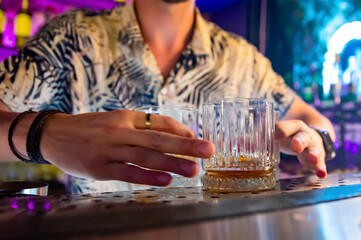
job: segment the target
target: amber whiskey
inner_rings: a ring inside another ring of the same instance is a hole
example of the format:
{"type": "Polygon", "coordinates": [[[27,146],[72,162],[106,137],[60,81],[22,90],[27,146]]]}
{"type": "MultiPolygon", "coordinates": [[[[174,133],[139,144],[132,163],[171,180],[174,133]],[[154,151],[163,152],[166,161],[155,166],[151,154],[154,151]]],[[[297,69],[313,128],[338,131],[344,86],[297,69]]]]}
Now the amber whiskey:
{"type": "Polygon", "coordinates": [[[208,174],[213,177],[222,178],[264,178],[268,177],[273,174],[273,169],[269,169],[267,170],[253,170],[249,171],[235,170],[206,170],[206,174],[208,174]]]}

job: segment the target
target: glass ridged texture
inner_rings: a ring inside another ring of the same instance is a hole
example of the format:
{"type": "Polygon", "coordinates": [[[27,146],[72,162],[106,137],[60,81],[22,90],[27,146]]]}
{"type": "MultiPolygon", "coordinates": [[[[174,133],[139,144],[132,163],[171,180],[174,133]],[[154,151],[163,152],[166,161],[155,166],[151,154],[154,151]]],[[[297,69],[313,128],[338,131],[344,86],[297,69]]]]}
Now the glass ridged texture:
{"type": "Polygon", "coordinates": [[[203,184],[204,188],[209,190],[232,191],[248,191],[269,189],[274,187],[276,183],[274,168],[276,164],[275,161],[275,129],[274,124],[275,120],[273,103],[269,100],[261,99],[224,99],[208,102],[203,104],[203,138],[212,142],[216,148],[216,154],[209,159],[204,159],[203,164],[205,172],[203,179],[203,184]]]}
{"type": "MultiPolygon", "coordinates": [[[[197,109],[191,107],[183,106],[146,106],[135,109],[137,111],[153,114],[161,115],[170,117],[185,125],[189,128],[198,136],[198,128],[199,113],[197,109]]],[[[172,182],[168,187],[192,187],[201,186],[201,179],[200,175],[193,178],[187,178],[177,174],[169,173],[173,176],[172,182]]],[[[173,154],[168,154],[176,157],[183,158],[197,162],[200,166],[201,170],[201,160],[193,157],[173,154]]]]}
{"type": "MultiPolygon", "coordinates": [[[[279,143],[278,141],[274,141],[274,149],[273,153],[274,163],[274,170],[276,181],[279,181],[280,179],[280,166],[279,168],[280,160],[280,148],[279,143]]],[[[280,112],[276,110],[275,112],[274,110],[274,116],[275,122],[276,124],[279,120],[280,122],[280,112]]]]}

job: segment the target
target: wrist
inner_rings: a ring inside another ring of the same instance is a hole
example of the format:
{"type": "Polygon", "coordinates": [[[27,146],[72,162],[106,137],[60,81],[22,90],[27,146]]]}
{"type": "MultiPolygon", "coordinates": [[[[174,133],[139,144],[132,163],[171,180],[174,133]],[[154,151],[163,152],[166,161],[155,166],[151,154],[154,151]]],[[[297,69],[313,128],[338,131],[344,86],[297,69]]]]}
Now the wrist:
{"type": "Polygon", "coordinates": [[[57,154],[57,149],[59,142],[68,141],[68,139],[63,138],[62,134],[68,130],[69,126],[67,122],[68,118],[73,115],[62,113],[57,113],[47,118],[47,119],[43,127],[41,140],[40,143],[40,151],[44,159],[54,164],[53,162],[54,158],[57,154]]]}
{"type": "Polygon", "coordinates": [[[334,158],[336,154],[336,149],[328,131],[326,130],[322,130],[311,126],[309,127],[316,131],[319,136],[321,137],[323,145],[325,152],[325,160],[330,160],[334,158]]]}
{"type": "Polygon", "coordinates": [[[43,156],[40,149],[40,143],[42,138],[44,125],[48,119],[55,114],[63,112],[51,109],[37,113],[33,111],[26,111],[20,114],[16,114],[13,121],[9,114],[9,117],[12,121],[9,128],[8,133],[8,143],[10,151],[15,156],[22,161],[28,163],[46,164],[50,164],[43,156]]]}

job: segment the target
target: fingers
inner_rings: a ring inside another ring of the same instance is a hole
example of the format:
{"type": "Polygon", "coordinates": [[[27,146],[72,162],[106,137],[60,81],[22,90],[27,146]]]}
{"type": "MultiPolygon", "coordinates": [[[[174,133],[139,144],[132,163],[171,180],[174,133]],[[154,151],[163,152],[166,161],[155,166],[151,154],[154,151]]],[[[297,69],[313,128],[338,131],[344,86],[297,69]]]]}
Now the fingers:
{"type": "Polygon", "coordinates": [[[314,171],[318,177],[323,178],[327,176],[325,161],[325,153],[323,147],[322,140],[318,139],[318,135],[311,132],[303,132],[301,131],[295,135],[292,139],[291,146],[294,152],[299,154],[304,152],[305,157],[310,169],[314,171]]]}
{"type": "Polygon", "coordinates": [[[312,137],[309,133],[305,132],[298,132],[292,139],[291,146],[292,150],[297,153],[302,153],[305,149],[306,148],[311,146],[314,144],[313,141],[312,137]]]}
{"type": "MultiPolygon", "coordinates": [[[[155,114],[151,114],[150,119],[150,129],[153,130],[158,131],[165,132],[181,136],[188,137],[196,138],[197,136],[186,126],[170,117],[155,114]]],[[[146,129],[146,124],[145,126],[146,118],[146,113],[140,112],[133,112],[134,116],[134,127],[138,129],[146,129]]]]}
{"type": "Polygon", "coordinates": [[[275,126],[275,136],[276,140],[278,140],[284,138],[289,137],[301,131],[307,131],[309,127],[302,121],[298,120],[290,120],[286,121],[281,121],[276,123],[275,126]]]}
{"type": "Polygon", "coordinates": [[[327,175],[325,160],[325,151],[323,145],[322,139],[315,130],[307,126],[304,122],[297,120],[292,120],[290,121],[281,121],[276,124],[276,139],[280,141],[282,151],[288,154],[293,153],[297,155],[302,164],[310,170],[316,173],[317,176],[324,179],[327,175]]]}
{"type": "Polygon", "coordinates": [[[164,171],[171,172],[182,175],[186,177],[193,177],[198,174],[199,168],[198,164],[193,161],[166,155],[157,151],[150,149],[139,147],[137,147],[122,145],[117,147],[112,147],[107,150],[107,154],[109,158],[113,159],[113,161],[117,161],[128,162],[146,168],[164,171]]]}
{"type": "Polygon", "coordinates": [[[322,151],[320,154],[320,152],[317,148],[313,147],[314,148],[311,147],[307,149],[307,158],[308,162],[311,166],[311,167],[318,177],[323,178],[327,177],[327,173],[325,161],[325,155],[322,151]]]}
{"type": "Polygon", "coordinates": [[[326,178],[327,176],[327,171],[325,163],[323,161],[323,164],[317,165],[317,169],[319,170],[316,171],[316,175],[320,178],[326,178]]]}
{"type": "Polygon", "coordinates": [[[138,184],[143,184],[155,186],[168,186],[171,182],[172,178],[169,173],[154,171],[146,170],[136,166],[123,163],[119,162],[109,162],[104,166],[104,170],[102,175],[98,177],[102,180],[116,180],[128,182],[138,184]]]}
{"type": "Polygon", "coordinates": [[[312,154],[307,150],[302,153],[298,155],[298,157],[303,166],[307,169],[311,171],[316,173],[316,175],[320,178],[325,178],[327,175],[326,165],[324,161],[320,158],[317,159],[317,162],[312,162],[311,164],[310,159],[311,159],[309,155],[312,154]]]}
{"type": "Polygon", "coordinates": [[[119,145],[121,144],[137,146],[152,149],[160,152],[176,154],[204,158],[208,158],[214,155],[215,149],[211,142],[198,139],[190,138],[183,137],[161,132],[155,131],[148,131],[133,129],[123,129],[121,133],[111,136],[109,136],[114,145],[119,145]]]}

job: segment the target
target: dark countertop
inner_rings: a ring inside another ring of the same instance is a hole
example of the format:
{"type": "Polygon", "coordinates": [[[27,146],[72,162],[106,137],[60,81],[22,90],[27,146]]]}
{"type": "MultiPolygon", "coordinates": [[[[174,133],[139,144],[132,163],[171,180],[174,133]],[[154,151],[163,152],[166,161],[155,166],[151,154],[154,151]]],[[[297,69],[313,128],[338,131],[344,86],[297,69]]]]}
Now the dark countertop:
{"type": "Polygon", "coordinates": [[[6,198],[0,198],[0,238],[32,237],[48,239],[96,239],[100,238],[111,239],[158,239],[159,234],[165,234],[163,239],[240,239],[239,236],[248,236],[243,239],[289,239],[292,235],[292,239],[330,239],[326,233],[331,232],[344,239],[348,239],[348,235],[352,232],[353,236],[360,236],[352,239],[361,239],[361,180],[361,173],[349,173],[345,174],[330,174],[327,179],[323,180],[310,176],[287,179],[282,179],[274,190],[259,192],[233,193],[216,193],[204,191],[200,188],[169,188],[153,189],[138,191],[80,195],[55,195],[46,197],[26,196],[6,198]],[[342,217],[336,214],[340,208],[345,208],[346,213],[342,217]],[[299,226],[303,229],[297,236],[292,233],[300,231],[299,226]],[[343,224],[348,219],[354,223],[343,224]],[[221,231],[226,235],[218,235],[221,231]],[[343,222],[336,222],[342,218],[343,222]],[[190,229],[195,232],[192,235],[190,229]],[[248,228],[251,231],[246,234],[248,228]]]}

